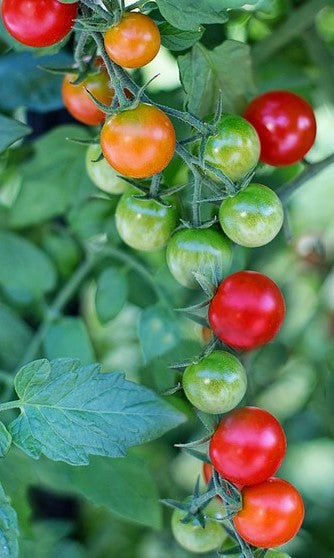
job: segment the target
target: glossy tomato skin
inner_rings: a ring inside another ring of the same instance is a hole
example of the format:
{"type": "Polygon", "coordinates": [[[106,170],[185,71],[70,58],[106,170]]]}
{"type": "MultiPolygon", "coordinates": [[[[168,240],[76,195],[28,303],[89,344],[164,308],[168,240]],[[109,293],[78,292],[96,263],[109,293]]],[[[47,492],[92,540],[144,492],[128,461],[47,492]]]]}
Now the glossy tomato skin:
{"type": "Polygon", "coordinates": [[[210,280],[214,281],[216,276],[221,278],[226,275],[231,265],[232,259],[232,252],[229,240],[221,233],[212,229],[201,229],[187,228],[176,232],[172,237],[168,243],[166,256],[169,269],[177,281],[184,286],[190,288],[199,288],[199,284],[192,273],[197,272],[206,276],[210,280]]]}
{"type": "Polygon", "coordinates": [[[116,214],[115,212],[117,230],[123,241],[134,249],[144,251],[153,251],[158,250],[166,246],[168,239],[178,223],[178,210],[174,204],[169,207],[160,205],[154,200],[143,200],[132,197],[141,193],[136,188],[131,188],[123,194],[116,208],[116,214]]]}
{"type": "Polygon", "coordinates": [[[86,170],[93,183],[100,189],[110,194],[123,194],[129,187],[127,182],[118,176],[117,172],[114,170],[104,158],[97,162],[97,160],[101,153],[101,149],[99,145],[93,144],[88,147],[86,154],[86,170]]]}
{"type": "Polygon", "coordinates": [[[263,185],[253,183],[233,197],[226,198],[222,203],[219,210],[219,220],[223,230],[227,236],[237,244],[247,247],[257,247],[262,246],[270,242],[278,233],[282,227],[284,215],[282,204],[275,192],[263,185]]]}
{"type": "Polygon", "coordinates": [[[313,146],[316,135],[316,122],[312,107],[301,97],[289,91],[278,90],[265,93],[255,98],[246,109],[244,116],[255,128],[259,136],[261,144],[261,161],[274,166],[282,166],[294,164],[302,159],[313,146]]]}
{"type": "Polygon", "coordinates": [[[285,314],[285,304],[283,296],[277,285],[268,277],[260,273],[251,271],[240,271],[225,278],[220,285],[210,304],[208,313],[210,325],[214,333],[226,344],[237,349],[246,350],[252,350],[267,343],[273,339],[278,332],[283,322],[285,314]]]}
{"type": "Polygon", "coordinates": [[[153,20],[149,17],[143,14],[136,12],[130,12],[124,14],[120,22],[116,25],[110,27],[105,34],[104,39],[105,48],[108,55],[112,60],[121,66],[128,68],[139,68],[149,63],[157,54],[160,48],[161,39],[159,29],[153,20]]]}
{"type": "Polygon", "coordinates": [[[72,83],[78,77],[74,74],[67,74],[64,78],[62,88],[62,94],[64,105],[73,117],[84,124],[89,125],[96,126],[104,122],[106,115],[95,103],[90,97],[86,90],[90,91],[97,100],[106,105],[110,105],[114,95],[114,90],[111,85],[109,76],[105,67],[98,59],[96,64],[99,72],[88,75],[84,81],[77,85],[72,83]]]}
{"type": "Polygon", "coordinates": [[[135,178],[146,178],[162,171],[170,162],[174,154],[176,142],[175,130],[168,116],[161,110],[151,105],[140,103],[136,108],[123,111],[108,118],[103,126],[101,134],[101,145],[104,156],[113,168],[125,176],[135,178]]]}
{"type": "Polygon", "coordinates": [[[227,534],[220,523],[211,518],[222,518],[227,514],[220,500],[215,499],[210,501],[208,505],[203,511],[209,517],[206,521],[205,528],[193,523],[181,523],[187,514],[181,510],[175,509],[172,515],[172,531],[175,538],[181,546],[191,552],[200,554],[210,552],[220,547],[227,538],[227,534]]]}
{"type": "Polygon", "coordinates": [[[2,18],[5,26],[10,35],[21,43],[31,47],[46,47],[54,44],[60,41],[70,32],[77,14],[78,7],[77,3],[64,4],[57,0],[2,0],[2,18]]]}
{"type": "Polygon", "coordinates": [[[241,180],[258,162],[260,153],[260,144],[258,136],[252,125],[239,115],[223,114],[217,125],[217,132],[208,138],[205,149],[204,158],[206,162],[220,170],[232,180],[235,181],[241,180]]]}
{"type": "Polygon", "coordinates": [[[197,408],[203,412],[214,414],[226,413],[238,405],[245,394],[247,386],[247,377],[246,372],[240,361],[233,355],[225,351],[213,351],[198,362],[190,365],[185,370],[182,379],[182,383],[184,391],[189,401],[197,408]]]}
{"type": "Polygon", "coordinates": [[[286,481],[278,478],[272,478],[262,483],[254,486],[245,487],[242,491],[242,497],[243,505],[241,511],[237,513],[233,519],[235,527],[240,535],[249,543],[255,546],[263,548],[267,548],[279,546],[285,544],[295,536],[301,527],[304,517],[304,506],[302,498],[296,488],[286,481]]]}
{"type": "Polygon", "coordinates": [[[261,483],[276,473],[284,458],[286,451],[286,440],[284,432],[280,424],[275,417],[265,410],[254,407],[242,407],[235,410],[221,420],[216,431],[211,439],[209,453],[212,464],[222,477],[238,485],[246,486],[261,483]]]}

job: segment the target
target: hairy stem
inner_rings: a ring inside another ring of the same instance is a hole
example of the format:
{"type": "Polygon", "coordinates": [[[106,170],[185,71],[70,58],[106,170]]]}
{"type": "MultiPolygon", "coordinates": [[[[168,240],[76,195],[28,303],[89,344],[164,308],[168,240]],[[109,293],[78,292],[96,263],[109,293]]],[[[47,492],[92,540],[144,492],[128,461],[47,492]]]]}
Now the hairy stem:
{"type": "Polygon", "coordinates": [[[307,182],[307,181],[323,171],[326,167],[334,163],[334,153],[324,159],[320,161],[313,164],[307,166],[301,174],[294,179],[278,189],[276,192],[280,198],[283,203],[286,204],[292,194],[296,191],[307,182]]]}

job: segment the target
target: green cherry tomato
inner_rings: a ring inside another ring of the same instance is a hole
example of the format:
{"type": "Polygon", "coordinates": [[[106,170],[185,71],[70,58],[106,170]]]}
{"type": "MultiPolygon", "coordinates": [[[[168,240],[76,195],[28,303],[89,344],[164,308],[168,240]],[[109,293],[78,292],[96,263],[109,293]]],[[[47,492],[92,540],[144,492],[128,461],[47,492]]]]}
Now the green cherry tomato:
{"type": "Polygon", "coordinates": [[[95,162],[101,154],[101,150],[100,146],[96,144],[93,144],[88,147],[86,154],[86,169],[89,176],[93,183],[100,189],[110,194],[123,194],[128,188],[128,184],[121,178],[119,178],[118,174],[104,158],[97,162],[95,162]]]}
{"type": "Polygon", "coordinates": [[[225,199],[220,206],[219,215],[220,224],[227,236],[237,244],[247,247],[256,247],[264,245],[270,242],[278,233],[282,226],[284,215],[282,204],[276,193],[264,185],[255,183],[250,185],[235,196],[225,199]]]}
{"type": "Polygon", "coordinates": [[[184,392],[191,403],[200,410],[206,413],[218,414],[227,412],[235,408],[241,401],[246,391],[247,385],[247,376],[244,368],[238,359],[233,355],[225,351],[214,351],[197,363],[189,365],[184,372],[182,381],[184,392]]]}
{"type": "Polygon", "coordinates": [[[161,249],[166,245],[171,234],[176,227],[178,222],[178,210],[174,204],[169,207],[163,206],[154,200],[144,200],[133,197],[141,192],[134,188],[131,188],[123,194],[116,208],[116,226],[119,234],[123,241],[134,249],[144,251],[153,251],[161,249]]]}
{"type": "Polygon", "coordinates": [[[204,510],[204,514],[210,517],[207,520],[204,528],[197,524],[192,522],[188,523],[182,523],[182,519],[187,515],[184,511],[176,509],[173,513],[172,518],[172,531],[175,538],[182,547],[191,552],[200,554],[210,552],[220,547],[227,538],[227,534],[221,524],[210,518],[220,518],[227,514],[224,511],[223,506],[218,499],[213,499],[204,510]]]}
{"type": "Polygon", "coordinates": [[[197,272],[213,280],[218,277],[219,280],[227,274],[231,265],[232,257],[232,252],[229,240],[220,232],[210,229],[183,229],[175,233],[170,240],[167,247],[167,263],[170,270],[177,281],[184,286],[190,288],[199,288],[199,285],[195,278],[193,273],[197,272]]]}
{"type": "Polygon", "coordinates": [[[282,551],[278,550],[270,549],[270,551],[269,549],[265,555],[265,558],[292,558],[288,554],[282,551]]]}
{"type": "Polygon", "coordinates": [[[220,170],[232,180],[235,181],[241,180],[258,162],[260,153],[260,142],[255,128],[243,118],[237,115],[223,114],[220,119],[217,125],[217,133],[209,137],[207,141],[204,154],[204,158],[206,162],[220,170]]]}

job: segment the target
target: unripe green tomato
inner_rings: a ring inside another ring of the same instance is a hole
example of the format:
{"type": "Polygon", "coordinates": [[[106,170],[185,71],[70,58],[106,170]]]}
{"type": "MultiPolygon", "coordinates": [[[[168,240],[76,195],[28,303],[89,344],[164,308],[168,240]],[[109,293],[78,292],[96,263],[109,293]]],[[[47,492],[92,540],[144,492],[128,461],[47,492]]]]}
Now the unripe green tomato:
{"type": "Polygon", "coordinates": [[[237,244],[247,247],[257,247],[262,246],[270,242],[279,232],[283,223],[284,215],[282,204],[276,193],[264,185],[253,183],[235,196],[225,199],[222,203],[219,210],[219,220],[222,227],[227,236],[237,244]]]}
{"type": "Polygon", "coordinates": [[[197,363],[189,365],[184,372],[182,380],[183,388],[186,395],[190,402],[198,409],[206,413],[218,414],[227,412],[235,408],[241,401],[246,391],[247,385],[247,376],[244,368],[238,359],[233,355],[225,351],[214,351],[197,363]]]}
{"type": "Polygon", "coordinates": [[[152,251],[161,249],[166,245],[171,234],[178,224],[178,210],[174,204],[169,207],[163,206],[154,200],[144,200],[132,197],[141,193],[137,189],[132,188],[123,194],[117,205],[115,214],[117,231],[124,242],[136,250],[147,251],[152,251]]]}
{"type": "MultiPolygon", "coordinates": [[[[175,538],[182,547],[194,553],[204,553],[212,551],[219,548],[227,538],[227,534],[222,525],[213,519],[207,519],[204,528],[197,524],[189,523],[182,523],[181,521],[188,514],[181,510],[175,509],[172,516],[172,531],[175,538]]],[[[204,514],[213,517],[223,518],[226,513],[221,503],[217,499],[213,499],[204,510],[204,514]]]]}
{"type": "Polygon", "coordinates": [[[278,550],[270,549],[270,551],[269,549],[265,555],[265,558],[292,558],[288,554],[282,551],[278,550]]]}
{"type": "MultiPolygon", "coordinates": [[[[241,116],[228,114],[223,114],[220,119],[217,125],[217,133],[209,137],[205,147],[204,158],[206,162],[222,171],[225,174],[233,181],[241,180],[258,162],[260,154],[260,142],[255,128],[241,116]]],[[[210,173],[213,178],[218,179],[210,173]]]]}
{"type": "Polygon", "coordinates": [[[213,280],[217,277],[221,279],[228,273],[232,260],[232,252],[229,240],[220,232],[210,229],[196,229],[192,228],[178,231],[173,235],[168,244],[166,256],[169,269],[177,281],[184,286],[190,288],[199,288],[199,285],[194,276],[193,272],[197,272],[213,280]]]}
{"type": "Polygon", "coordinates": [[[100,189],[110,194],[123,194],[129,187],[127,182],[118,176],[118,174],[104,158],[97,162],[95,162],[101,154],[101,147],[97,144],[93,144],[88,147],[86,154],[86,169],[89,176],[93,183],[100,189]]]}

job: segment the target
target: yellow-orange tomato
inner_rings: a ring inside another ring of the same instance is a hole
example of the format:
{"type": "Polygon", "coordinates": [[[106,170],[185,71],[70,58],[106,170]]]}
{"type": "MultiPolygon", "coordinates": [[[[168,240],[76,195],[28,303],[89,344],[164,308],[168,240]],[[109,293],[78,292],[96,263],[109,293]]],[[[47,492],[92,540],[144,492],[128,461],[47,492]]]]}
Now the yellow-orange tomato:
{"type": "Polygon", "coordinates": [[[113,26],[105,33],[104,40],[105,48],[110,58],[119,65],[128,68],[136,68],[144,66],[152,60],[159,51],[161,42],[159,29],[152,19],[147,16],[137,12],[131,12],[125,14],[119,23],[113,26]]]}
{"type": "Polygon", "coordinates": [[[99,71],[88,75],[84,81],[77,85],[72,83],[78,77],[74,74],[67,74],[64,78],[62,88],[62,95],[65,106],[69,112],[74,118],[83,123],[89,125],[100,125],[105,119],[105,113],[101,110],[98,107],[88,94],[86,89],[92,93],[97,100],[106,105],[110,105],[114,95],[114,90],[111,85],[108,73],[102,62],[98,59],[96,65],[99,71]]]}
{"type": "Polygon", "coordinates": [[[141,102],[136,108],[125,110],[108,118],[103,126],[101,133],[101,146],[104,156],[112,167],[124,176],[136,178],[145,178],[160,172],[166,167],[172,158],[175,150],[176,140],[174,127],[166,114],[158,108],[141,102]]]}

